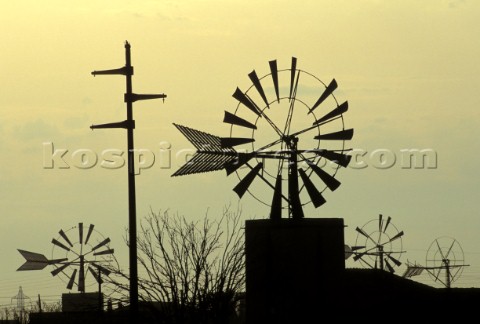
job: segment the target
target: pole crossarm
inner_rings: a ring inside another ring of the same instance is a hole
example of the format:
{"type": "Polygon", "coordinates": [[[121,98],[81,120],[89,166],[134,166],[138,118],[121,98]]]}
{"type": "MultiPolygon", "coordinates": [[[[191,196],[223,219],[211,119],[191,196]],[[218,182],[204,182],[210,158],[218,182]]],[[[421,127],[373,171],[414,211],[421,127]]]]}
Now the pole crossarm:
{"type": "Polygon", "coordinates": [[[127,110],[127,118],[125,121],[95,125],[91,125],[90,129],[113,128],[123,128],[127,130],[128,162],[128,186],[129,208],[129,255],[130,277],[130,307],[132,316],[134,320],[138,312],[138,279],[137,256],[136,210],[135,180],[134,165],[134,140],[133,131],[135,128],[135,122],[133,118],[133,103],[140,100],[161,99],[164,101],[167,95],[163,93],[159,94],[137,94],[132,91],[132,78],[134,69],[131,63],[131,46],[127,41],[125,44],[125,66],[117,69],[93,71],[91,75],[123,75],[126,79],[126,91],[124,95],[124,100],[127,110]]]}

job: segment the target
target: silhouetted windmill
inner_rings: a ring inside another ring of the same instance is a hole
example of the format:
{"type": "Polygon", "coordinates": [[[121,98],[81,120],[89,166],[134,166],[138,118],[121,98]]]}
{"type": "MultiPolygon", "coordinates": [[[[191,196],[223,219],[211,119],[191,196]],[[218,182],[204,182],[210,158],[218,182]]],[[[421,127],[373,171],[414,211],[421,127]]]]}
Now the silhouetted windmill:
{"type": "Polygon", "coordinates": [[[171,176],[177,176],[225,169],[228,175],[235,172],[240,180],[233,190],[241,197],[248,191],[255,199],[271,207],[270,219],[281,218],[282,209],[288,209],[290,218],[304,218],[302,206],[311,201],[316,208],[326,203],[323,193],[327,188],[332,191],[336,190],[341,183],[335,178],[339,168],[347,166],[351,159],[345,147],[345,141],[353,139],[353,129],[345,129],[343,115],[348,109],[348,101],[339,105],[333,93],[337,86],[335,78],[327,85],[312,74],[297,68],[297,59],[293,56],[290,69],[278,70],[276,60],[270,61],[270,73],[259,78],[255,70],[248,75],[252,85],[244,92],[237,88],[232,95],[239,102],[234,113],[226,111],[223,121],[230,125],[230,137],[220,137],[180,125],[174,124],[181,133],[198,149],[193,158],[171,176]],[[262,193],[273,189],[273,196],[262,197],[262,193]]]}
{"type": "Polygon", "coordinates": [[[426,270],[433,281],[442,283],[447,288],[451,288],[451,284],[459,278],[463,272],[463,268],[470,265],[465,264],[463,249],[457,240],[453,238],[445,236],[436,238],[430,245],[427,251],[426,258],[426,267],[418,264],[407,264],[407,268],[403,276],[404,277],[408,278],[419,275],[425,270],[426,270]]]}
{"type": "Polygon", "coordinates": [[[353,261],[359,261],[364,265],[371,268],[386,270],[392,273],[395,271],[394,267],[401,265],[400,259],[402,252],[402,239],[404,232],[398,230],[392,222],[390,216],[385,220],[381,213],[378,219],[374,219],[368,222],[361,228],[356,227],[357,238],[354,246],[351,247],[349,252],[353,254],[353,261]]]}
{"type": "Polygon", "coordinates": [[[51,240],[53,246],[51,259],[47,259],[44,255],[23,250],[18,250],[27,261],[16,271],[40,270],[51,264],[55,268],[51,272],[52,276],[61,275],[67,279],[67,289],[71,290],[76,284],[78,292],[85,292],[85,283],[87,275],[90,273],[97,283],[102,284],[101,274],[109,276],[110,272],[104,265],[110,261],[115,249],[109,248],[110,238],[105,238],[99,232],[94,229],[94,225],[90,224],[88,228],[84,231],[83,223],[79,223],[78,226],[72,228],[66,231],[60,230],[58,237],[51,240]]]}

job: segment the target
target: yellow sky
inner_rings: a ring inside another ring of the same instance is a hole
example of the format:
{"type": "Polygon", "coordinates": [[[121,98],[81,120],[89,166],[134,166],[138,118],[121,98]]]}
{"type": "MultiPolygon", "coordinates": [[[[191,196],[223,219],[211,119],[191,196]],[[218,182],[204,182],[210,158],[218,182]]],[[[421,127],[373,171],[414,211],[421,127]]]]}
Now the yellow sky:
{"type": "MultiPolygon", "coordinates": [[[[477,164],[479,128],[480,44],[480,3],[464,0],[396,1],[210,1],[84,1],[80,4],[48,0],[43,1],[13,1],[2,3],[0,26],[2,32],[0,88],[0,140],[1,156],[0,187],[1,234],[0,297],[13,296],[22,284],[26,294],[61,294],[65,287],[46,271],[27,274],[14,272],[23,261],[16,248],[51,254],[50,240],[62,228],[70,228],[79,222],[94,223],[105,236],[110,236],[121,260],[126,262],[126,250],[122,238],[127,222],[126,169],[108,170],[96,167],[88,170],[43,169],[45,141],[67,150],[88,149],[98,152],[110,148],[125,149],[126,135],[120,130],[90,132],[90,124],[125,120],[124,78],[112,76],[92,78],[90,71],[124,66],[124,40],[132,44],[132,63],[135,67],[134,90],[139,93],[166,92],[168,100],[135,103],[136,146],[159,153],[164,141],[170,143],[173,155],[192,147],[173,126],[174,122],[222,136],[228,136],[228,127],[222,123],[223,110],[233,111],[237,104],[231,96],[236,87],[245,89],[250,85],[248,75],[254,68],[261,76],[269,73],[268,60],[277,59],[280,68],[289,68],[291,57],[296,56],[300,67],[327,82],[335,77],[339,85],[336,95],[340,101],[349,100],[350,110],[345,116],[346,126],[356,128],[352,147],[368,150],[387,149],[398,154],[401,149],[433,149],[438,153],[437,169],[402,169],[399,165],[383,170],[371,167],[362,170],[348,169],[338,173],[343,185],[334,193],[326,192],[327,204],[318,209],[306,208],[309,217],[345,217],[347,244],[355,241],[354,229],[381,213],[392,216],[397,226],[405,231],[404,247],[408,252],[402,259],[423,262],[425,251],[436,236],[447,235],[455,237],[461,242],[471,267],[459,282],[462,286],[479,285],[480,271],[477,248],[480,244],[477,201],[479,197],[477,164]]],[[[241,204],[245,218],[266,216],[269,210],[246,195],[239,203],[232,189],[238,181],[222,172],[177,178],[169,177],[183,162],[178,157],[169,169],[156,164],[137,177],[137,207],[139,220],[151,210],[170,209],[193,218],[203,216],[208,207],[214,218],[225,204],[241,204]]]]}

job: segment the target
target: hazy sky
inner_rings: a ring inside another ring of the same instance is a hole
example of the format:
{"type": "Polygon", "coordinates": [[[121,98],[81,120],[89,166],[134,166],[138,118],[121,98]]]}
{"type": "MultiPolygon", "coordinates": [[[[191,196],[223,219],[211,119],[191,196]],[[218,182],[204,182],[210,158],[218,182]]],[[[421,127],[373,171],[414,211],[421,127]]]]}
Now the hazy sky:
{"type": "MultiPolygon", "coordinates": [[[[157,158],[154,165],[137,176],[137,212],[139,221],[152,210],[169,209],[194,219],[201,218],[209,208],[210,217],[217,218],[225,205],[240,206],[246,219],[267,217],[269,210],[247,195],[240,202],[232,189],[238,180],[221,172],[175,178],[169,177],[185,160],[185,150],[192,152],[192,145],[172,126],[173,122],[227,137],[230,128],[222,122],[224,110],[234,111],[237,103],[231,96],[237,86],[244,89],[251,85],[247,75],[254,69],[261,75],[269,74],[268,60],[276,59],[280,68],[289,68],[292,55],[298,58],[298,67],[312,73],[325,82],[335,78],[339,85],[336,95],[339,101],[349,100],[350,110],[344,115],[346,126],[356,129],[351,147],[368,152],[363,158],[369,167],[362,169],[347,168],[338,174],[342,185],[337,191],[325,193],[327,204],[318,209],[305,208],[306,217],[344,217],[346,244],[355,244],[355,228],[382,214],[391,216],[395,225],[405,232],[402,259],[424,263],[427,248],[436,237],[446,235],[456,238],[462,245],[467,263],[472,264],[456,284],[460,286],[480,286],[480,220],[478,216],[479,178],[476,159],[479,151],[480,121],[480,42],[480,3],[466,0],[394,1],[367,0],[361,1],[232,1],[195,0],[173,1],[84,1],[76,5],[56,0],[3,2],[0,16],[2,39],[0,89],[0,146],[1,150],[0,193],[1,228],[0,243],[0,305],[8,304],[20,285],[30,298],[40,294],[57,298],[66,291],[64,283],[52,277],[48,271],[21,273],[14,271],[25,261],[15,249],[19,248],[51,256],[51,239],[80,222],[93,223],[102,234],[111,238],[118,257],[127,268],[127,250],[122,238],[128,222],[127,169],[108,170],[97,165],[89,169],[45,167],[50,148],[67,149],[66,161],[73,161],[72,153],[78,150],[91,150],[100,156],[107,149],[127,150],[125,130],[90,131],[91,124],[125,120],[124,78],[119,76],[91,76],[90,71],[124,66],[124,40],[132,43],[133,86],[136,93],[166,92],[167,100],[134,103],[135,147],[151,150],[157,158]],[[437,168],[402,168],[401,149],[428,149],[436,152],[437,168]],[[387,150],[398,159],[392,167],[383,169],[374,166],[379,164],[377,150],[387,150]]],[[[427,276],[421,282],[432,283],[427,276]]],[[[349,261],[347,266],[361,266],[349,261]]]]}

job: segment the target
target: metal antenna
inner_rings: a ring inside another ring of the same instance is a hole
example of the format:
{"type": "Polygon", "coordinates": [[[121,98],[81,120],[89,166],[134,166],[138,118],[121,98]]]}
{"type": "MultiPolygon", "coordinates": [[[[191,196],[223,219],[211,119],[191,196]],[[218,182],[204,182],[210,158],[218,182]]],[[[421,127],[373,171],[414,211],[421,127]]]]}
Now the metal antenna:
{"type": "Polygon", "coordinates": [[[128,186],[129,208],[129,251],[130,285],[130,307],[133,317],[138,313],[138,281],[137,258],[136,214],[135,182],[134,163],[134,141],[133,132],[135,125],[132,108],[134,102],[138,100],[157,99],[164,99],[168,96],[164,94],[137,94],[133,93],[132,86],[133,67],[131,64],[131,47],[127,40],[125,43],[125,54],[126,62],[124,67],[110,70],[93,71],[91,75],[124,75],[126,78],[126,92],[124,96],[124,101],[127,107],[127,119],[124,121],[91,126],[91,129],[108,128],[122,128],[127,129],[128,163],[128,186]]]}

